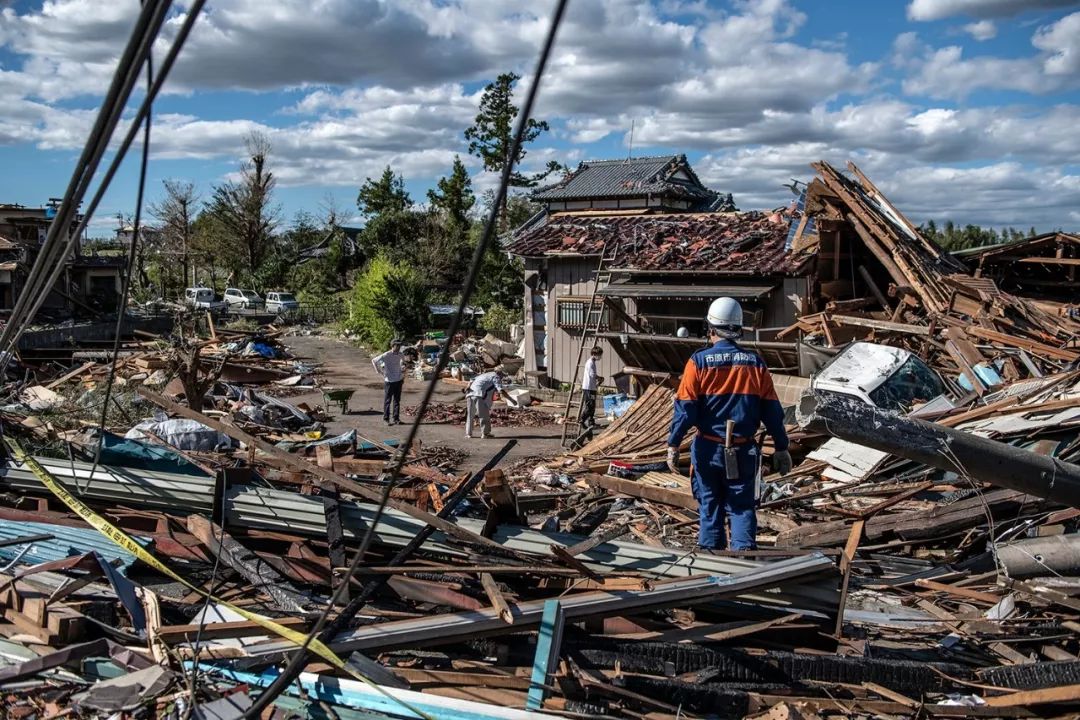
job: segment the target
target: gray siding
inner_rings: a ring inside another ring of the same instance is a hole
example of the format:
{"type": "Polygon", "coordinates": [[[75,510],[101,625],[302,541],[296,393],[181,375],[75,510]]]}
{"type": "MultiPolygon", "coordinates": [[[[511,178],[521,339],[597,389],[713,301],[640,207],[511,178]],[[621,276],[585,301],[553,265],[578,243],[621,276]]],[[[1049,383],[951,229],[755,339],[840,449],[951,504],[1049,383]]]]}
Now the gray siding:
{"type": "MultiPolygon", "coordinates": [[[[594,272],[599,258],[549,258],[547,272],[548,294],[547,373],[554,383],[569,383],[573,377],[581,335],[580,331],[568,331],[557,327],[556,299],[562,297],[574,297],[589,298],[595,286],[594,272]]],[[[605,384],[611,384],[611,377],[622,369],[623,363],[607,340],[601,340],[598,345],[604,349],[604,355],[599,372],[606,378],[605,384]]],[[[578,373],[579,382],[581,372],[579,368],[578,373]]]]}

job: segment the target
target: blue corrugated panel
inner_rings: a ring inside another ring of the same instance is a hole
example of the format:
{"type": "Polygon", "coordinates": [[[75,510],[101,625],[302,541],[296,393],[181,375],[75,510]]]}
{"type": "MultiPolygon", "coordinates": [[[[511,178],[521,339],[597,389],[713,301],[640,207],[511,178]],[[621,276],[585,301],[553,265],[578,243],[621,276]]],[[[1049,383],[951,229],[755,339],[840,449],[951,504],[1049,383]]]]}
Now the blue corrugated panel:
{"type": "MultiPolygon", "coordinates": [[[[20,564],[32,565],[96,551],[109,562],[119,558],[125,570],[136,558],[92,528],[76,528],[58,525],[25,521],[0,521],[0,540],[9,540],[33,535],[50,534],[54,536],[52,540],[36,541],[23,554],[24,544],[0,547],[0,557],[6,564],[21,554],[20,564]]],[[[136,541],[145,546],[150,542],[146,539],[135,537],[136,541]]]]}

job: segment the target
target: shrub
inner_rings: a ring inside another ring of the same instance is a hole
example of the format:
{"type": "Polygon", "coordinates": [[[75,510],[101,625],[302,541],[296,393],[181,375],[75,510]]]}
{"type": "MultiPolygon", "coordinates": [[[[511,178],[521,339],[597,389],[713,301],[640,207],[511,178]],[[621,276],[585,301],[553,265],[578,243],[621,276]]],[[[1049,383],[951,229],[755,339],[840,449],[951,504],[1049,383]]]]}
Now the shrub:
{"type": "Polygon", "coordinates": [[[523,314],[521,310],[512,309],[499,305],[492,305],[485,310],[485,314],[482,318],[480,323],[483,329],[492,332],[508,332],[511,325],[523,322],[523,314]]]}
{"type": "Polygon", "coordinates": [[[422,277],[410,266],[402,262],[393,262],[381,253],[370,261],[358,277],[349,302],[349,314],[345,324],[346,329],[358,334],[362,340],[377,348],[385,348],[393,337],[409,338],[419,334],[428,320],[429,291],[422,277]]]}

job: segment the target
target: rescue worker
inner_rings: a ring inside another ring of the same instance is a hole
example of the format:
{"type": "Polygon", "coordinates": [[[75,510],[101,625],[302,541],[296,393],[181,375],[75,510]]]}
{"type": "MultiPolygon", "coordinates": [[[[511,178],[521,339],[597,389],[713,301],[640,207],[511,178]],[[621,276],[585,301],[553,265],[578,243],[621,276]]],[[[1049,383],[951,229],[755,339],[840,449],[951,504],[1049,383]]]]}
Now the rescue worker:
{"type": "Polygon", "coordinates": [[[684,326],[680,326],[677,330],[676,337],[681,338],[689,338],[689,330],[684,326]]]}
{"type": "Polygon", "coordinates": [[[735,299],[720,297],[711,304],[706,317],[711,345],[695,352],[686,365],[674,403],[674,415],[668,439],[667,462],[672,472],[678,472],[679,449],[685,435],[693,427],[698,428],[691,447],[693,493],[699,505],[699,547],[706,549],[726,549],[728,544],[724,518],[730,518],[732,550],[756,549],[757,476],[760,464],[760,449],[753,440],[762,422],[774,441],[773,468],[786,475],[792,467],[782,409],[765,362],[756,353],[740,348],[736,342],[742,333],[743,310],[735,299]],[[730,480],[725,461],[726,430],[728,419],[734,422],[728,457],[734,457],[737,472],[733,467],[730,480]]]}
{"type": "Polygon", "coordinates": [[[500,393],[510,407],[518,407],[517,403],[505,392],[505,385],[508,380],[508,375],[499,367],[492,371],[478,375],[473,379],[466,391],[467,411],[465,433],[467,439],[473,438],[473,429],[478,419],[481,427],[481,439],[487,439],[493,437],[491,430],[490,412],[496,391],[500,393]]]}
{"type": "Polygon", "coordinates": [[[598,364],[603,354],[603,348],[596,346],[591,350],[589,359],[585,363],[582,384],[582,403],[579,415],[579,424],[582,431],[589,430],[596,426],[595,417],[597,393],[604,378],[598,374],[598,364]]]}
{"type": "Polygon", "coordinates": [[[399,414],[404,375],[402,366],[404,357],[401,351],[402,341],[396,338],[391,341],[389,350],[373,358],[372,365],[376,372],[383,376],[384,384],[384,422],[388,425],[395,425],[400,424],[399,414]]]}

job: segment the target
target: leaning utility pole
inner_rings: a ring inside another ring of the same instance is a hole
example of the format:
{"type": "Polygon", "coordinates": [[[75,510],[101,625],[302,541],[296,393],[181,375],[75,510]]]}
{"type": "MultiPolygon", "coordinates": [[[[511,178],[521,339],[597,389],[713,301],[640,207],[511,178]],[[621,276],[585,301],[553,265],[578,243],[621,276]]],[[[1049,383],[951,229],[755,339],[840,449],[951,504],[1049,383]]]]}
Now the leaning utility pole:
{"type": "Polygon", "coordinates": [[[854,398],[838,394],[817,392],[805,395],[799,404],[797,416],[800,427],[825,434],[964,476],[1074,507],[1080,507],[1080,466],[945,426],[883,411],[854,398]]]}

